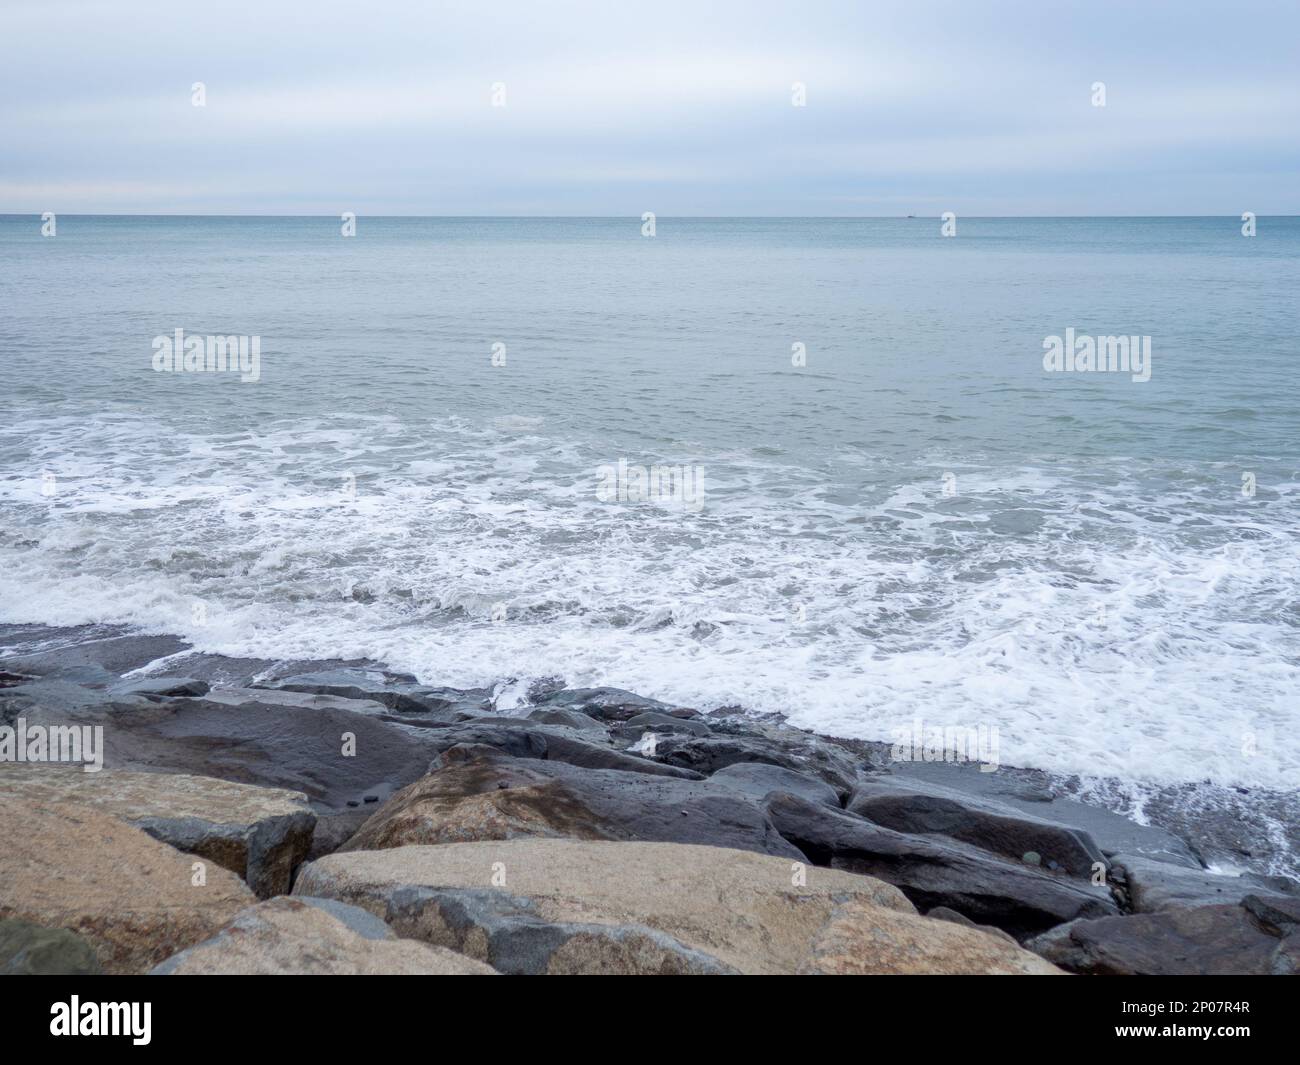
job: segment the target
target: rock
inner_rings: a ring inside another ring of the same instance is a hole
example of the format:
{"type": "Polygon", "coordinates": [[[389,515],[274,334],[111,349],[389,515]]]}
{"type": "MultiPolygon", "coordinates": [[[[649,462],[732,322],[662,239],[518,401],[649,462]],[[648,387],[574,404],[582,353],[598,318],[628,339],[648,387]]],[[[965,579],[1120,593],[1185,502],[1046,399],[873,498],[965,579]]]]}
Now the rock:
{"type": "Polygon", "coordinates": [[[707,776],[730,765],[741,763],[760,763],[778,766],[820,778],[829,784],[842,796],[850,794],[856,783],[857,772],[852,759],[828,745],[797,740],[780,745],[765,737],[717,735],[704,737],[668,735],[658,738],[653,756],[657,761],[687,769],[707,776]]]}
{"type": "Polygon", "coordinates": [[[975,928],[987,933],[1001,938],[1014,945],[1019,945],[1015,939],[1002,930],[990,925],[979,925],[972,921],[966,916],[946,907],[935,907],[927,912],[926,916],[932,919],[949,921],[970,928],[975,928]]]}
{"type": "Polygon", "coordinates": [[[593,733],[564,728],[526,723],[519,719],[503,722],[498,719],[442,727],[431,731],[431,742],[440,752],[458,745],[481,745],[491,747],[511,757],[557,761],[583,768],[619,770],[697,780],[702,778],[699,774],[618,750],[597,740],[593,733]]]}
{"type": "Polygon", "coordinates": [[[1213,905],[1201,907],[1177,907],[1160,912],[1121,917],[1077,920],[1028,941],[1026,946],[1063,968],[1078,973],[1108,975],[1289,975],[1300,971],[1300,935],[1293,931],[1281,937],[1261,926],[1242,905],[1213,905]]]}
{"type": "Polygon", "coordinates": [[[16,917],[50,927],[71,929],[89,940],[103,969],[111,973],[137,973],[210,936],[255,898],[246,885],[233,874],[219,866],[179,852],[100,810],[71,803],[6,798],[0,801],[0,823],[21,828],[10,832],[0,853],[0,918],[16,917]],[[195,863],[201,866],[205,883],[195,884],[195,863]]]}
{"type": "Polygon", "coordinates": [[[156,661],[186,651],[189,645],[177,637],[152,635],[130,634],[119,628],[87,626],[62,645],[42,652],[8,658],[5,662],[6,669],[19,673],[86,684],[103,686],[114,682],[123,674],[146,666],[156,661]]]}
{"type": "Polygon", "coordinates": [[[508,839],[530,836],[595,840],[641,840],[706,844],[802,859],[803,855],[780,837],[760,807],[743,796],[710,787],[707,783],[618,770],[584,769],[560,762],[510,758],[484,747],[452,747],[444,754],[444,766],[399,792],[373,816],[341,850],[378,849],[405,845],[508,839]]]}
{"type": "Polygon", "coordinates": [[[838,792],[822,780],[778,766],[762,763],[736,763],[714,772],[708,779],[711,786],[749,796],[764,804],[768,798],[777,794],[789,794],[840,810],[838,792]]]}
{"type": "Polygon", "coordinates": [[[48,928],[20,919],[0,919],[0,975],[96,975],[102,972],[93,948],[85,939],[63,928],[48,928]]]}
{"type": "Polygon", "coordinates": [[[307,860],[313,860],[336,851],[355,835],[375,811],[370,809],[349,809],[318,814],[307,860]]]}
{"type": "Polygon", "coordinates": [[[241,911],[228,925],[210,938],[175,955],[153,968],[150,975],[367,975],[371,974],[426,975],[493,975],[491,967],[452,951],[407,939],[400,939],[383,923],[364,910],[331,900],[279,897],[241,911]]]}
{"type": "Polygon", "coordinates": [[[1289,935],[1300,930],[1300,900],[1294,897],[1247,895],[1241,902],[1242,907],[1249,913],[1261,927],[1273,934],[1280,936],[1289,935]]]}
{"type": "Polygon", "coordinates": [[[904,834],[790,795],[773,797],[766,809],[779,832],[815,864],[873,876],[899,887],[915,905],[927,910],[940,905],[956,911],[978,924],[993,924],[1019,939],[1081,916],[1104,916],[1118,911],[1109,891],[1084,882],[1001,859],[959,842],[904,834]]]}
{"type": "Polygon", "coordinates": [[[207,777],[171,774],[106,771],[87,773],[77,768],[42,765],[0,763],[0,798],[49,802],[70,801],[104,810],[176,849],[207,859],[243,878],[260,898],[288,892],[293,870],[307,857],[316,818],[301,793],[236,784],[207,777]]]}
{"type": "Polygon", "coordinates": [[[906,783],[932,784],[982,800],[990,800],[1042,820],[1085,831],[1105,855],[1125,853],[1195,869],[1203,869],[1203,862],[1185,840],[1170,832],[1152,825],[1142,825],[1101,807],[1061,797],[1054,799],[1041,783],[1045,774],[1006,767],[987,774],[974,764],[907,762],[894,764],[890,778],[906,783]]]}
{"type": "Polygon", "coordinates": [[[608,734],[604,725],[592,717],[573,711],[562,709],[536,709],[529,712],[527,716],[528,720],[541,724],[557,725],[596,733],[602,737],[608,734]]]}
{"type": "Polygon", "coordinates": [[[1216,904],[1237,904],[1248,895],[1297,894],[1300,885],[1283,878],[1253,875],[1227,876],[1154,861],[1137,855],[1120,855],[1113,857],[1118,873],[1122,873],[1132,910],[1136,913],[1158,912],[1176,907],[1200,906],[1216,904]]]}
{"type": "Polygon", "coordinates": [[[583,714],[607,723],[622,722],[646,712],[669,713],[673,708],[667,704],[617,688],[604,687],[592,689],[564,689],[545,694],[536,700],[536,707],[565,709],[583,714]]]}
{"type": "Polygon", "coordinates": [[[104,764],[108,769],[163,770],[302,792],[319,807],[339,809],[369,793],[386,796],[423,775],[436,751],[419,730],[412,732],[348,707],[351,701],[288,693],[256,693],[278,699],[289,697],[313,704],[245,702],[216,693],[200,697],[97,707],[71,713],[35,710],[26,713],[29,723],[87,724],[104,726],[104,764]]]}
{"type": "Polygon", "coordinates": [[[352,667],[293,675],[260,686],[289,692],[314,694],[377,702],[399,713],[420,714],[437,711],[467,710],[486,712],[490,706],[489,693],[485,690],[466,691],[441,687],[423,686],[405,677],[380,669],[369,669],[352,667]]]}
{"type": "Polygon", "coordinates": [[[109,690],[115,695],[140,696],[151,699],[204,695],[211,689],[207,681],[191,678],[165,677],[153,677],[120,682],[111,686],[109,690]]]}
{"type": "Polygon", "coordinates": [[[416,846],[335,854],[306,866],[294,892],[338,899],[364,908],[392,923],[399,933],[470,954],[505,972],[641,973],[734,971],[743,973],[1050,972],[1055,970],[1019,947],[979,931],[918,916],[898,891],[874,879],[831,870],[805,869],[807,884],[800,883],[800,867],[787,859],[719,848],[668,844],[518,839],[502,842],[416,846]]]}
{"type": "Polygon", "coordinates": [[[1100,849],[1086,832],[1029,815],[1015,808],[989,800],[977,800],[934,784],[898,780],[890,775],[867,780],[856,789],[846,809],[879,825],[902,832],[944,836],[1008,858],[1021,860],[1032,865],[1049,865],[1053,862],[1072,876],[1090,877],[1095,864],[1107,865],[1100,849]]]}
{"type": "Polygon", "coordinates": [[[672,734],[677,733],[704,736],[711,735],[712,729],[703,720],[690,718],[678,717],[662,713],[649,712],[636,715],[618,726],[618,734],[630,742],[648,731],[659,734],[666,733],[672,734]]]}

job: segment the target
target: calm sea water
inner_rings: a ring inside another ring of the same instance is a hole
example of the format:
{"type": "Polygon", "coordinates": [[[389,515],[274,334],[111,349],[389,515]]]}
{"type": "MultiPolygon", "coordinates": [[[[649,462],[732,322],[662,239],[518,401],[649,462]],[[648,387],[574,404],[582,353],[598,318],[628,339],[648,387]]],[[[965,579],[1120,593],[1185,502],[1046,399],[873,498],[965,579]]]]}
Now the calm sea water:
{"type": "Polygon", "coordinates": [[[353,239],[332,219],[59,217],[56,238],[42,238],[36,217],[0,217],[0,622],[128,622],[235,656],[374,656],[433,682],[467,686],[560,673],[572,685],[612,684],[702,708],[737,703],[831,733],[881,739],[912,723],[998,727],[1001,762],[1131,779],[1293,787],[1300,778],[1300,475],[1297,471],[1300,218],[1264,218],[1250,240],[1235,219],[959,220],[956,238],[941,238],[938,220],[659,220],[655,238],[642,237],[640,219],[361,219],[353,239]],[[1151,336],[1152,378],[1043,371],[1043,339],[1072,327],[1080,334],[1151,336]],[[175,331],[261,337],[260,377],[153,371],[153,338],[175,331]],[[703,507],[598,499],[599,467],[619,462],[700,467],[703,507]]]}

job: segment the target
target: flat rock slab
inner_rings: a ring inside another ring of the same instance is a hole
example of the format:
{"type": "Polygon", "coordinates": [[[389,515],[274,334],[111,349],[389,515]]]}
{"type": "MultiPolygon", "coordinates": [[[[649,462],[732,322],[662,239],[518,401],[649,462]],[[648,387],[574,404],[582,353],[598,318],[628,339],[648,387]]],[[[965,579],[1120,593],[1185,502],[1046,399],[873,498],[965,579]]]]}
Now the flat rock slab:
{"type": "Polygon", "coordinates": [[[803,859],[803,855],[780,836],[759,804],[749,798],[703,782],[617,770],[583,769],[565,763],[502,756],[493,748],[460,745],[445,752],[443,766],[394,795],[342,849],[349,851],[422,844],[500,840],[531,836],[596,840],[628,840],[706,844],[803,859]]]}
{"type": "Polygon", "coordinates": [[[1065,969],[1082,974],[1111,975],[1294,975],[1300,972],[1300,934],[1292,924],[1280,929],[1259,918],[1248,906],[1216,905],[1191,908],[1180,907],[1157,913],[1074,921],[1030,940],[1026,946],[1065,969]]]}
{"type": "Polygon", "coordinates": [[[101,810],[72,803],[0,798],[0,821],[9,827],[4,847],[0,848],[0,918],[15,917],[53,928],[65,928],[90,940],[102,969],[111,973],[140,973],[182,949],[210,937],[240,910],[257,900],[241,879],[218,865],[182,853],[101,810]]]}
{"type": "Polygon", "coordinates": [[[318,808],[341,809],[362,805],[367,794],[383,799],[424,774],[436,752],[427,739],[376,717],[369,708],[388,713],[381,704],[364,704],[357,712],[350,701],[317,696],[258,691],[276,702],[245,701],[242,694],[215,699],[210,695],[96,707],[73,713],[36,707],[24,710],[29,724],[87,724],[104,726],[104,766],[109,769],[163,771],[202,776],[301,792],[318,808]]]}
{"type": "Polygon", "coordinates": [[[1109,890],[1063,874],[1051,874],[1036,866],[1006,860],[961,842],[902,833],[791,795],[777,795],[766,807],[778,831],[816,864],[876,877],[899,887],[919,908],[947,907],[980,924],[988,923],[1021,939],[1078,917],[1098,917],[1119,912],[1109,890]]]}
{"type": "Polygon", "coordinates": [[[1300,899],[1300,885],[1284,878],[1246,874],[1235,876],[1218,874],[1154,861],[1140,856],[1119,854],[1113,858],[1118,872],[1124,874],[1130,905],[1135,913],[1154,913],[1178,907],[1192,907],[1219,904],[1239,904],[1247,895],[1286,895],[1295,900],[1300,899]]]}
{"type": "Polygon", "coordinates": [[[410,676],[385,670],[353,667],[291,675],[259,686],[294,692],[324,695],[379,702],[396,712],[416,714],[439,711],[487,712],[491,706],[490,693],[485,690],[464,690],[420,685],[410,676]]]}
{"type": "Polygon", "coordinates": [[[989,798],[1035,817],[1086,831],[1105,854],[1126,853],[1196,869],[1203,868],[1203,862],[1186,841],[1173,833],[1153,825],[1144,825],[1100,807],[1063,797],[1057,798],[1034,781],[1047,779],[1041,774],[1004,768],[992,773],[981,772],[977,765],[962,764],[911,762],[894,764],[893,774],[898,778],[928,782],[983,798],[989,798]]]}
{"type": "Polygon", "coordinates": [[[920,917],[899,891],[880,881],[834,870],[808,868],[787,859],[719,848],[672,844],[520,839],[498,842],[417,846],[334,854],[304,867],[294,893],[331,898],[360,906],[391,923],[398,933],[478,957],[502,972],[567,973],[1050,973],[1058,970],[1003,938],[957,924],[920,917]]]}
{"type": "Polygon", "coordinates": [[[482,745],[492,747],[512,757],[557,761],[588,769],[614,769],[694,780],[703,779],[701,774],[661,763],[614,748],[603,728],[600,734],[559,725],[545,725],[522,719],[505,720],[494,718],[471,722],[443,725],[430,730],[430,740],[440,752],[456,745],[482,745]]]}
{"type": "Polygon", "coordinates": [[[0,799],[26,799],[48,803],[66,801],[92,806],[115,816],[176,849],[208,859],[242,877],[260,898],[288,893],[293,871],[308,855],[316,818],[302,793],[238,784],[207,777],[174,774],[119,771],[85,772],[77,768],[0,763],[0,799]]]}
{"type": "Polygon", "coordinates": [[[61,679],[93,685],[105,685],[116,681],[122,674],[145,667],[154,662],[187,651],[190,645],[175,636],[102,633],[90,626],[84,631],[52,649],[31,654],[6,658],[4,668],[19,673],[61,679]]]}
{"type": "Polygon", "coordinates": [[[410,939],[399,939],[392,930],[365,910],[331,900],[279,897],[244,910],[214,936],[171,957],[150,971],[155,975],[495,975],[490,966],[449,950],[410,939]]]}
{"type": "Polygon", "coordinates": [[[845,809],[882,826],[903,832],[929,834],[954,839],[1018,862],[1029,855],[1050,872],[1059,869],[1078,877],[1090,877],[1098,867],[1104,872],[1107,863],[1100,848],[1086,831],[1052,822],[993,799],[980,799],[930,782],[906,781],[890,775],[868,780],[858,786],[845,809]]]}

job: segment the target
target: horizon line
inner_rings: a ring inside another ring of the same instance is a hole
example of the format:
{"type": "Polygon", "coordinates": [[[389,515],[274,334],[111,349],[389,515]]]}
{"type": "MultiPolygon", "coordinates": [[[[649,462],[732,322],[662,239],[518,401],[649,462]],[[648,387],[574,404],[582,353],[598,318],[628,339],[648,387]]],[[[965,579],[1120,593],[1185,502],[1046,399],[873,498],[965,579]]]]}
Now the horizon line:
{"type": "MultiPolygon", "coordinates": [[[[339,219],[343,213],[225,212],[139,212],[55,211],[50,213],[75,218],[128,218],[339,219]]],[[[641,214],[390,214],[349,211],[358,218],[386,219],[528,220],[641,220],[641,214]]],[[[654,217],[681,220],[802,220],[831,221],[943,219],[943,214],[808,215],[792,214],[748,215],[664,214],[656,212],[654,217]]],[[[1171,214],[1068,214],[992,215],[955,212],[958,218],[992,220],[1108,220],[1241,218],[1241,213],[1171,214]]],[[[0,218],[40,218],[45,211],[0,211],[0,218]]],[[[1277,214],[1254,212],[1256,218],[1300,218],[1300,214],[1277,214]]]]}

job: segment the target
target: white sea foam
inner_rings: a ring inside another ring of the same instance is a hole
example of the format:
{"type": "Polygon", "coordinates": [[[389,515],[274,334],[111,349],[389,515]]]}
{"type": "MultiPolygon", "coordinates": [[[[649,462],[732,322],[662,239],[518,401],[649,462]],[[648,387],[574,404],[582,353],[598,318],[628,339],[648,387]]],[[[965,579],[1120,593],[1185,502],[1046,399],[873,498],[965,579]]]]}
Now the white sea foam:
{"type": "Polygon", "coordinates": [[[701,709],[728,704],[788,714],[793,723],[840,735],[884,740],[919,717],[933,726],[998,727],[1002,762],[1094,776],[1290,787],[1300,778],[1300,739],[1291,721],[1300,700],[1294,590],[1299,565],[1293,541],[1300,495],[1279,492],[1267,510],[1238,508],[1187,479],[1150,493],[1135,462],[1067,474],[1055,467],[958,465],[956,496],[941,494],[942,457],[902,470],[882,469],[852,450],[818,471],[743,452],[658,456],[710,468],[709,501],[699,512],[597,501],[589,445],[453,422],[413,432],[394,417],[280,422],[253,437],[171,433],[142,418],[114,417],[91,425],[53,418],[9,426],[2,437],[9,449],[31,442],[25,461],[7,463],[0,488],[0,621],[69,625],[113,621],[185,636],[201,650],[248,657],[372,657],[437,684],[503,687],[502,705],[515,703],[528,678],[560,674],[573,686],[610,684],[701,709]],[[58,479],[54,496],[42,494],[39,470],[50,466],[58,479]],[[345,470],[357,478],[354,498],[340,493],[345,470]]]}

